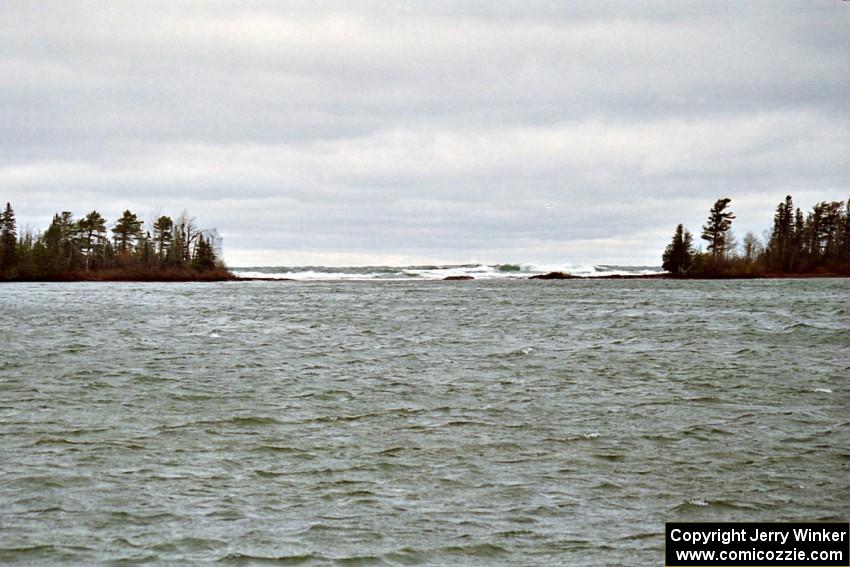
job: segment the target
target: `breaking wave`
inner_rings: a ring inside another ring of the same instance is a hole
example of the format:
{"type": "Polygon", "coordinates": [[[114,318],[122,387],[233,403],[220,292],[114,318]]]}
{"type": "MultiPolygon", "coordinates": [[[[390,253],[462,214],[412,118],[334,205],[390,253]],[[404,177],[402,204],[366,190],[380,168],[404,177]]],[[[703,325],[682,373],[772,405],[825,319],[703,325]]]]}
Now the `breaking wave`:
{"type": "Polygon", "coordinates": [[[626,275],[647,275],[663,273],[659,266],[640,266],[551,264],[510,264],[470,264],[446,265],[392,266],[339,267],[309,266],[253,267],[231,268],[236,275],[246,278],[288,279],[309,281],[330,280],[385,280],[394,281],[417,280],[441,280],[447,277],[471,276],[476,279],[524,279],[530,276],[558,271],[581,277],[590,277],[626,275]]]}

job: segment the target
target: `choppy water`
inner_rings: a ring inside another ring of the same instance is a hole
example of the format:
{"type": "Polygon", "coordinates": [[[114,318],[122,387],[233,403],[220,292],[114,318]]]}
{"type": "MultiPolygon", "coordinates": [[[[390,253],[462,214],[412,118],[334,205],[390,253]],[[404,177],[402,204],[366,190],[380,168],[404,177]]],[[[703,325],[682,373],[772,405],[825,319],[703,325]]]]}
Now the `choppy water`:
{"type": "Polygon", "coordinates": [[[451,265],[332,267],[316,266],[243,267],[233,269],[239,276],[250,278],[291,279],[301,281],[337,281],[380,280],[384,281],[403,280],[441,280],[447,277],[467,276],[477,279],[526,279],[530,276],[558,271],[581,277],[595,276],[634,275],[643,275],[664,273],[660,266],[634,266],[555,264],[525,264],[473,264],[451,265]]]}
{"type": "Polygon", "coordinates": [[[850,309],[850,280],[698,281],[572,281],[152,284],[13,284],[0,286],[0,564],[192,563],[326,565],[661,565],[665,520],[847,520],[850,501],[850,309]]]}

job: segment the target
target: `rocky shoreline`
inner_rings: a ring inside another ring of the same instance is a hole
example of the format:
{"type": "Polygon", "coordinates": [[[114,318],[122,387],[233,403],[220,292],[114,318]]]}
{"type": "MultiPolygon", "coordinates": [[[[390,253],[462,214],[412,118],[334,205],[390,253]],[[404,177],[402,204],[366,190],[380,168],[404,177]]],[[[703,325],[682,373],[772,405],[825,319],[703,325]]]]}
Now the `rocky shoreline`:
{"type": "MultiPolygon", "coordinates": [[[[733,280],[756,279],[801,279],[824,278],[849,278],[849,274],[827,273],[797,274],[782,274],[772,273],[753,275],[720,275],[716,276],[706,275],[695,276],[681,275],[673,275],[668,273],[652,274],[587,276],[577,276],[562,272],[551,272],[544,274],[538,274],[524,278],[515,278],[530,280],[733,280]]],[[[243,277],[235,276],[231,281],[249,282],[254,281],[291,282],[316,281],[336,281],[334,280],[299,280],[291,278],[253,277],[243,277]]],[[[418,281],[491,281],[491,278],[476,280],[474,276],[466,275],[448,276],[441,279],[418,281]]],[[[348,280],[360,282],[374,280],[348,280]]]]}

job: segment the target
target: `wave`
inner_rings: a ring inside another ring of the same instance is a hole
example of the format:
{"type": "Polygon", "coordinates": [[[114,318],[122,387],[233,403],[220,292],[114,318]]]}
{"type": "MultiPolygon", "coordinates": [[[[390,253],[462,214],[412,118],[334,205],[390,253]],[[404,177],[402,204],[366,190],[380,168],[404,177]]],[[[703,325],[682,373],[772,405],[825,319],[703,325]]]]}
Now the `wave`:
{"type": "Polygon", "coordinates": [[[448,277],[457,277],[470,276],[476,279],[488,280],[501,279],[525,279],[530,276],[554,272],[565,272],[575,276],[586,277],[629,275],[649,275],[663,273],[659,266],[623,266],[602,264],[594,265],[550,264],[508,264],[467,264],[445,265],[393,266],[368,266],[336,267],[311,266],[247,267],[230,269],[237,275],[246,278],[285,279],[308,281],[332,281],[339,280],[370,281],[378,280],[391,281],[426,280],[441,280],[448,277]]]}

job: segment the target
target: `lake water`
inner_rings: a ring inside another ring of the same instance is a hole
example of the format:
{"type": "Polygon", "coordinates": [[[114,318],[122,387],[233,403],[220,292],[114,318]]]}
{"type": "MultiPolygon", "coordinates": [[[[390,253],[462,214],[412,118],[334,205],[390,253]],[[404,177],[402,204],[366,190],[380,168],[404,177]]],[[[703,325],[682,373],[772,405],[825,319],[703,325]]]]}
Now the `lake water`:
{"type": "Polygon", "coordinates": [[[414,282],[238,282],[215,284],[5,284],[0,292],[0,564],[193,563],[319,565],[661,565],[666,521],[848,521],[850,492],[850,280],[701,281],[625,280],[414,282]]]}
{"type": "Polygon", "coordinates": [[[400,266],[368,266],[346,267],[302,266],[249,267],[232,269],[237,275],[248,278],[277,279],[291,279],[299,281],[319,281],[324,280],[347,281],[357,280],[386,281],[441,280],[447,277],[471,277],[477,280],[508,279],[527,279],[531,276],[559,271],[580,277],[626,275],[646,275],[664,273],[660,266],[639,266],[556,264],[542,264],[516,263],[512,264],[479,264],[400,266]]]}

